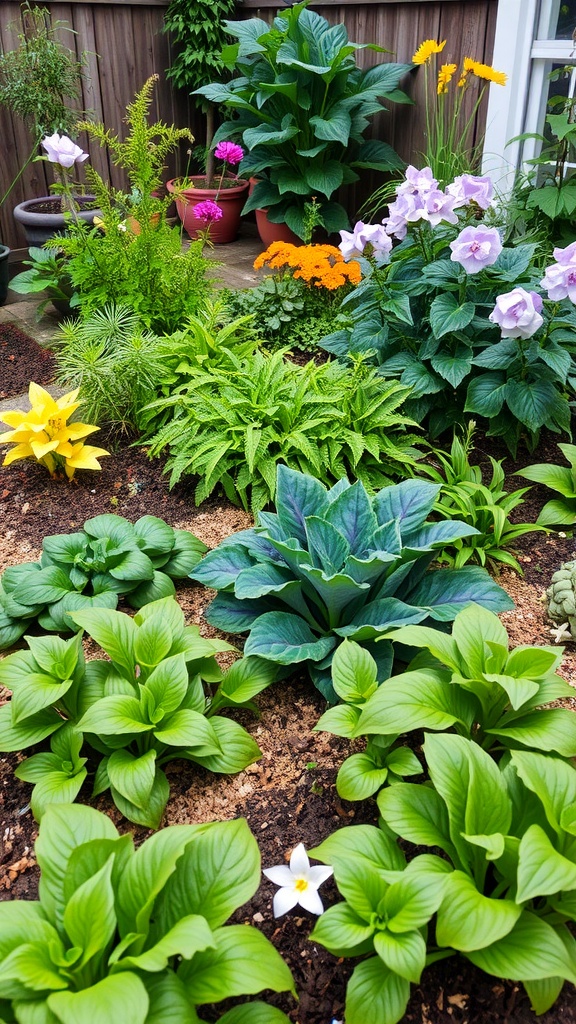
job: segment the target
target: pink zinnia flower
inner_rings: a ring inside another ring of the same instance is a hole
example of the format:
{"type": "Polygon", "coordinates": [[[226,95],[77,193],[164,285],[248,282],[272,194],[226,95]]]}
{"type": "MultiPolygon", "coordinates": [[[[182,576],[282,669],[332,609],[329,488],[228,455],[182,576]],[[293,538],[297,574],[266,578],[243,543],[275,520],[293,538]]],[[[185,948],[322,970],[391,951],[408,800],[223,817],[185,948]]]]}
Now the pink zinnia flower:
{"type": "Polygon", "coordinates": [[[222,141],[215,147],[215,157],[220,160],[222,160],[231,165],[236,165],[240,163],[244,156],[244,152],[241,146],[229,141],[222,141]]]}
{"type": "Polygon", "coordinates": [[[196,218],[203,221],[207,225],[219,220],[222,218],[223,214],[221,207],[211,200],[206,200],[197,204],[193,208],[193,213],[196,218]]]}

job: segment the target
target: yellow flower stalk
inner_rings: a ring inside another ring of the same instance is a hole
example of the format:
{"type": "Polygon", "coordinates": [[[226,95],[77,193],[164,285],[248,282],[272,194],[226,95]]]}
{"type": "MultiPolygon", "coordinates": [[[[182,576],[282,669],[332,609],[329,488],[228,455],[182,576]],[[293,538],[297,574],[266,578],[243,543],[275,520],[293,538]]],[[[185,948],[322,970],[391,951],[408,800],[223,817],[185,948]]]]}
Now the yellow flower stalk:
{"type": "Polygon", "coordinates": [[[80,403],[76,401],[79,388],[55,400],[44,388],[32,382],[29,387],[29,400],[32,408],[28,411],[16,410],[3,413],[3,419],[12,429],[0,434],[0,443],[11,443],[16,446],[6,454],[2,465],[8,465],[20,459],[31,458],[44,465],[52,476],[56,476],[59,469],[63,469],[68,478],[72,479],[76,469],[101,469],[97,459],[110,453],[106,450],[85,444],[83,439],[101,428],[78,422],[67,422],[80,403]]]}
{"type": "Polygon", "coordinates": [[[422,42],[412,57],[412,62],[419,65],[429,63],[432,55],[441,52],[444,48],[446,44],[446,40],[437,43],[434,39],[429,39],[422,42]]]}
{"type": "Polygon", "coordinates": [[[440,94],[447,92],[448,85],[457,69],[457,64],[443,64],[438,74],[437,93],[440,94]]]}

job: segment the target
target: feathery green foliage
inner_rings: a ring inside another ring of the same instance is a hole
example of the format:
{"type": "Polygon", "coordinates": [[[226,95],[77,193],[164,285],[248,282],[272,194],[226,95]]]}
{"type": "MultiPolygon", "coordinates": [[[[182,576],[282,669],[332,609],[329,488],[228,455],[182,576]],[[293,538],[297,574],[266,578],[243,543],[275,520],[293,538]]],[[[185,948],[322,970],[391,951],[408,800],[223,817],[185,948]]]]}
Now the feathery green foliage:
{"type": "MultiPolygon", "coordinates": [[[[275,498],[276,467],[279,462],[329,483],[349,474],[362,480],[369,489],[377,489],[406,473],[406,465],[412,465],[420,455],[413,447],[417,436],[406,433],[406,427],[416,425],[398,411],[410,391],[396,383],[383,383],[373,370],[358,362],[351,370],[335,363],[297,365],[285,359],[282,350],[269,356],[259,352],[241,359],[230,353],[230,366],[211,368],[209,372],[190,366],[189,379],[164,398],[152,403],[148,410],[164,419],[167,410],[172,414],[151,439],[150,453],[153,457],[168,449],[167,469],[172,487],[185,473],[201,477],[195,493],[197,505],[206,499],[220,484],[230,500],[256,513],[275,498]]],[[[155,422],[147,420],[147,431],[151,433],[155,422]]]]}

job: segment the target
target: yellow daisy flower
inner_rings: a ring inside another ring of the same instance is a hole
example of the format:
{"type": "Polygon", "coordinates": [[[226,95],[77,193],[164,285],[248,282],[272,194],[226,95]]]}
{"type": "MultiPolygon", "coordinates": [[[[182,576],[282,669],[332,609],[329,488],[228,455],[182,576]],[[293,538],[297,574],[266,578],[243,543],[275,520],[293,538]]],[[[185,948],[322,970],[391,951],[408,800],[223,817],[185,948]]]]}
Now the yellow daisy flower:
{"type": "Polygon", "coordinates": [[[437,92],[439,95],[448,91],[447,87],[457,69],[457,64],[443,64],[440,69],[438,76],[437,92]]]}
{"type": "Polygon", "coordinates": [[[432,39],[429,39],[422,42],[412,57],[412,62],[416,64],[424,64],[429,62],[433,54],[442,52],[446,44],[446,40],[439,42],[432,39]]]}

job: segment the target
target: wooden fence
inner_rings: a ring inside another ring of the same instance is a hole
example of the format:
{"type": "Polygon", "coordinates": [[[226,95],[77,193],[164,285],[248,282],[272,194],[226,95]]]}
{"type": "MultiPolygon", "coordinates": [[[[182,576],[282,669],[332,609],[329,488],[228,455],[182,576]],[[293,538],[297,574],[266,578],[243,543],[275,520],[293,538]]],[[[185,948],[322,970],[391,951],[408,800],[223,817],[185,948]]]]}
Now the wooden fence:
{"type": "MultiPolygon", "coordinates": [[[[169,37],[162,31],[164,11],[170,0],[40,0],[50,10],[53,20],[66,24],[57,31],[63,42],[78,54],[87,51],[87,68],[79,107],[89,111],[108,128],[121,134],[126,105],[150,75],[157,72],[160,77],[152,112],[154,118],[190,128],[199,142],[203,141],[203,122],[193,102],[184,94],[174,90],[164,75],[170,64],[171,46],[169,37]]],[[[389,59],[408,63],[419,43],[425,39],[446,39],[445,60],[457,62],[465,55],[485,63],[491,63],[498,0],[348,0],[334,4],[333,0],[318,0],[313,5],[332,23],[344,22],[352,41],[375,43],[392,51],[389,59]]],[[[415,100],[415,106],[391,105],[389,110],[373,118],[372,135],[390,142],[406,160],[418,161],[424,134],[424,77],[422,67],[406,75],[403,88],[415,100]]],[[[50,169],[43,161],[29,164],[0,213],[0,239],[15,250],[23,246],[23,239],[11,216],[11,209],[25,198],[47,194],[50,169]]],[[[32,142],[28,129],[4,109],[0,109],[0,198],[29,155],[32,142]]],[[[0,0],[0,47],[7,52],[16,46],[21,4],[15,0],[0,0]]],[[[277,0],[246,0],[238,6],[238,18],[257,16],[269,21],[280,7],[277,0]]],[[[371,173],[348,192],[347,203],[351,216],[382,178],[371,173]]],[[[93,166],[117,187],[124,187],[123,175],[108,163],[107,154],[91,144],[90,153],[93,166]]],[[[359,51],[359,64],[368,67],[387,57],[370,50],[359,51]]],[[[465,98],[467,111],[471,111],[478,96],[479,80],[474,78],[465,98]]],[[[183,172],[182,155],[167,168],[167,177],[183,172]]],[[[483,103],[477,115],[477,137],[481,132],[485,112],[483,103]]],[[[86,148],[85,138],[77,141],[86,148]]]]}

